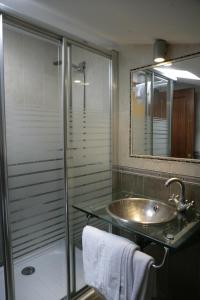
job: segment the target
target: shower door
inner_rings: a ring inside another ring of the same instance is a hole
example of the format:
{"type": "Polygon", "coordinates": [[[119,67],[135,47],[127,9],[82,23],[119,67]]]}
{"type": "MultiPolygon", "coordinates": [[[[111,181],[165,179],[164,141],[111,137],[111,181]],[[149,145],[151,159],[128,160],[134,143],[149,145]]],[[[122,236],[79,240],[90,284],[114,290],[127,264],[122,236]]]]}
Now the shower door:
{"type": "MultiPolygon", "coordinates": [[[[83,265],[82,258],[82,246],[81,237],[83,228],[86,224],[87,220],[86,215],[74,209],[73,204],[79,204],[86,208],[87,207],[99,208],[111,202],[112,196],[112,178],[111,155],[111,62],[110,57],[103,56],[101,53],[95,53],[88,49],[72,45],[69,50],[71,54],[71,67],[69,76],[71,83],[71,92],[68,98],[68,116],[67,123],[68,127],[67,146],[67,160],[68,198],[70,217],[71,254],[71,261],[73,264],[71,280],[72,284],[72,293],[75,293],[84,287],[83,265]]],[[[96,219],[92,219],[89,224],[107,231],[108,225],[96,219]]]]}
{"type": "MultiPolygon", "coordinates": [[[[11,245],[11,255],[13,262],[13,277],[16,300],[54,300],[67,299],[67,284],[68,280],[66,262],[66,217],[64,158],[63,131],[62,84],[62,77],[61,70],[62,66],[61,55],[62,44],[58,39],[20,27],[13,25],[4,24],[4,70],[5,92],[5,119],[7,158],[6,167],[7,171],[8,203],[8,216],[11,245]]],[[[0,295],[0,300],[4,297],[0,295]]]]}

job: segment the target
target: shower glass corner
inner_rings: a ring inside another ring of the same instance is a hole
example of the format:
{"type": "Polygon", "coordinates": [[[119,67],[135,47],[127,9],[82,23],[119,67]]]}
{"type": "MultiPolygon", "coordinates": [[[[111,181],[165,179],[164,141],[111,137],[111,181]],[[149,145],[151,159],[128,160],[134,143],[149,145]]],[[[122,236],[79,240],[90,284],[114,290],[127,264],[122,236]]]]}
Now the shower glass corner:
{"type": "MultiPolygon", "coordinates": [[[[69,300],[85,287],[83,272],[81,233],[86,221],[85,216],[73,210],[72,205],[79,203],[99,207],[111,201],[112,193],[111,154],[111,62],[110,58],[85,48],[74,45],[65,39],[50,33],[11,19],[4,21],[1,15],[0,26],[0,140],[1,185],[0,214],[1,229],[0,236],[0,300],[69,300]]],[[[100,228],[108,227],[99,221],[93,221],[92,224],[100,228]]]]}

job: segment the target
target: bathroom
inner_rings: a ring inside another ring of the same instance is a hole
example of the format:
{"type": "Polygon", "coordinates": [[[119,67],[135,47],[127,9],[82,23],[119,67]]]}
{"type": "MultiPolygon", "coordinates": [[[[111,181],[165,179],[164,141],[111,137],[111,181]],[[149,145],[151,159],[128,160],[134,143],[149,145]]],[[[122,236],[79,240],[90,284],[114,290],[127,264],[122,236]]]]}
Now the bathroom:
{"type": "MultiPolygon", "coordinates": [[[[83,229],[87,224],[105,231],[124,236],[138,243],[154,257],[156,266],[163,262],[164,266],[157,270],[157,300],[192,299],[200,299],[200,292],[198,285],[200,270],[198,231],[191,237],[187,237],[189,246],[173,252],[171,247],[164,260],[164,252],[169,241],[154,243],[159,239],[155,236],[147,243],[144,235],[119,225],[106,215],[94,213],[95,209],[105,208],[114,200],[131,197],[136,197],[155,199],[167,204],[171,194],[179,194],[179,186],[175,183],[165,188],[165,183],[169,178],[178,177],[184,182],[186,197],[190,203],[194,200],[194,209],[198,212],[200,188],[200,169],[197,136],[194,145],[195,156],[172,158],[168,155],[153,156],[152,152],[134,152],[134,117],[130,114],[131,100],[131,79],[137,71],[153,65],[153,44],[155,39],[165,39],[168,43],[166,57],[173,64],[178,64],[180,58],[185,62],[193,54],[192,59],[198,57],[200,50],[199,31],[199,3],[193,1],[189,4],[184,1],[166,1],[164,8],[157,0],[153,0],[154,8],[143,0],[140,4],[127,1],[110,1],[109,8],[106,1],[95,1],[85,6],[79,1],[67,1],[63,2],[28,0],[16,1],[9,0],[0,2],[2,16],[0,33],[1,127],[1,209],[0,258],[0,300],[36,300],[92,299],[94,291],[85,284],[81,238],[83,229]],[[141,26],[141,16],[151,23],[147,34],[147,26],[141,26]],[[166,29],[155,25],[166,20],[166,29]],[[177,9],[180,14],[180,21],[174,13],[177,9]],[[172,19],[171,25],[167,23],[169,13],[172,19]],[[157,22],[155,22],[155,7],[157,7],[157,22]],[[105,25],[101,19],[105,13],[105,25]],[[183,17],[188,13],[188,21],[183,17]],[[115,17],[109,18],[115,11],[115,17]]],[[[195,132],[199,127],[200,106],[196,102],[195,132]]]]}

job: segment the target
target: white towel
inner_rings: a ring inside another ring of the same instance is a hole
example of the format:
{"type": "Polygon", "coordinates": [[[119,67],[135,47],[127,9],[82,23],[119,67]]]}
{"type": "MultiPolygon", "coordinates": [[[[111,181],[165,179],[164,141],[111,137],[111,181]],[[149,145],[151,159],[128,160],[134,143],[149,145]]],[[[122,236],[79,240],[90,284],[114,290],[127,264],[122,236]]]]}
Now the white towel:
{"type": "Polygon", "coordinates": [[[154,259],[150,256],[140,251],[136,251],[134,256],[133,263],[133,285],[132,294],[130,299],[133,300],[137,299],[140,300],[148,300],[152,299],[152,297],[156,295],[156,272],[152,265],[154,263],[154,259]]]}
{"type": "Polygon", "coordinates": [[[86,283],[95,289],[108,300],[150,300],[154,286],[151,274],[152,272],[151,264],[153,263],[153,259],[149,256],[137,250],[139,247],[134,243],[124,238],[100,230],[90,226],[86,226],[83,231],[83,260],[85,279],[86,283]]]}

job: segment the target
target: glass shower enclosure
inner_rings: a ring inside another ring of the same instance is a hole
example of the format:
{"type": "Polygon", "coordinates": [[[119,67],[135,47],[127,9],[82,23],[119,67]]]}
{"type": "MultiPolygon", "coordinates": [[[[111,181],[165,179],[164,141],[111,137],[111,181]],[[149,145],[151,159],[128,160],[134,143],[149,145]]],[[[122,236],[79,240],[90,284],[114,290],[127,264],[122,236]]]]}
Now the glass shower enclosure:
{"type": "MultiPolygon", "coordinates": [[[[82,256],[81,233],[86,223],[85,217],[74,210],[72,206],[77,203],[89,204],[99,207],[110,201],[112,196],[111,148],[111,55],[74,43],[63,37],[8,16],[1,16],[0,25],[0,76],[1,86],[0,111],[1,194],[0,219],[1,223],[0,242],[0,300],[62,300],[70,299],[80,291],[85,290],[82,256]]],[[[106,228],[106,224],[93,220],[92,224],[100,228],[106,228]]]]}

